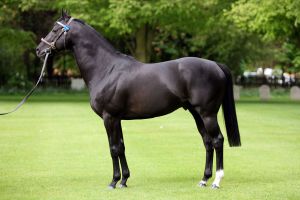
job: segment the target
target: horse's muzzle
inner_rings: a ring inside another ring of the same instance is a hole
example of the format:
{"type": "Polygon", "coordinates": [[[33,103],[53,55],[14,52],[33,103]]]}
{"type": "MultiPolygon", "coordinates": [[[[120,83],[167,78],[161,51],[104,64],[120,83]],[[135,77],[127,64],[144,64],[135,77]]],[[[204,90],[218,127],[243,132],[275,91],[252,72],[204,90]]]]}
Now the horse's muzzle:
{"type": "Polygon", "coordinates": [[[41,50],[38,48],[36,48],[36,54],[40,59],[44,59],[44,58],[46,54],[47,53],[51,53],[51,48],[47,48],[43,50],[41,50]]]}

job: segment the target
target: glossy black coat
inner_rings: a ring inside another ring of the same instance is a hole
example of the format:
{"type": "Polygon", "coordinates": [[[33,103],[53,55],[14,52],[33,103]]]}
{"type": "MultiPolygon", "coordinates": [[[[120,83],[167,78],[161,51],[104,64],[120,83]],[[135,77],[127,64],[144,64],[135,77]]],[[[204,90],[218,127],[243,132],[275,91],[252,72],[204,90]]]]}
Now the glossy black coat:
{"type": "MultiPolygon", "coordinates": [[[[75,19],[70,24],[71,29],[66,35],[57,40],[56,47],[57,52],[66,48],[73,52],[82,76],[89,90],[91,108],[103,119],[108,136],[113,164],[113,179],[109,186],[115,188],[117,182],[122,178],[120,186],[125,188],[127,179],[130,175],[125,155],[125,149],[121,124],[121,120],[144,119],[165,115],[179,108],[189,109],[194,118],[206,148],[206,162],[204,175],[202,180],[206,182],[212,175],[213,151],[216,150],[217,162],[217,170],[223,169],[223,138],[217,120],[217,114],[221,105],[223,105],[224,116],[230,146],[240,146],[240,139],[233,96],[231,75],[227,67],[212,61],[194,57],[188,57],[159,63],[145,64],[117,51],[97,32],[93,28],[81,21],[75,19]],[[122,169],[121,175],[119,161],[122,169]]],[[[56,24],[45,39],[52,42],[60,27],[56,24]]],[[[49,47],[41,42],[37,48],[37,55],[43,58],[45,49],[49,47]]],[[[65,24],[70,17],[64,12],[60,21],[65,24]]]]}

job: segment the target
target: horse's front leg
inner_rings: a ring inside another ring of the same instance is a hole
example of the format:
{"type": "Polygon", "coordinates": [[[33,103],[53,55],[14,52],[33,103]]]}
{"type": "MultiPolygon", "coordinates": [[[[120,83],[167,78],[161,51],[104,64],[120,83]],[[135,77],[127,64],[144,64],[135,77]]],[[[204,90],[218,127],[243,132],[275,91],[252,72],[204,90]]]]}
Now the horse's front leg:
{"type": "Polygon", "coordinates": [[[117,183],[121,178],[119,160],[119,158],[121,163],[122,169],[123,178],[120,187],[126,187],[126,183],[127,179],[129,176],[129,171],[126,160],[125,155],[125,148],[123,140],[121,125],[120,119],[118,119],[114,117],[107,113],[106,112],[103,116],[104,124],[107,132],[111,155],[113,164],[113,178],[110,184],[109,185],[110,188],[115,188],[117,183]]]}

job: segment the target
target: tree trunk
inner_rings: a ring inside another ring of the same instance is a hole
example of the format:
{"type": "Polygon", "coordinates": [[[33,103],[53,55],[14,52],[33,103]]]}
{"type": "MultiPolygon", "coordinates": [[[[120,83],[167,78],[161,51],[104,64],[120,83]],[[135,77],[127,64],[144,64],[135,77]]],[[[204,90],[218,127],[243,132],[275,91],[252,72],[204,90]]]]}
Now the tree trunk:
{"type": "Polygon", "coordinates": [[[149,62],[151,57],[151,51],[153,36],[153,31],[150,26],[146,24],[142,26],[141,26],[136,33],[136,43],[134,55],[136,58],[138,60],[142,62],[149,62]]]}

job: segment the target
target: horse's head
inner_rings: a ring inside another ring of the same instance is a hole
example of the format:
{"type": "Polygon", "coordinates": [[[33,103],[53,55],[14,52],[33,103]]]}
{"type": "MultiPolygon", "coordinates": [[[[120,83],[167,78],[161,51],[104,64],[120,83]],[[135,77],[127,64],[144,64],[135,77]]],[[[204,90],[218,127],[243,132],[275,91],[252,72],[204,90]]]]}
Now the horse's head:
{"type": "Polygon", "coordinates": [[[67,49],[68,45],[68,41],[67,38],[68,32],[72,29],[70,25],[73,19],[72,17],[68,15],[65,11],[62,11],[62,14],[60,19],[56,21],[51,31],[49,32],[45,38],[41,38],[41,43],[37,46],[36,51],[37,56],[41,58],[42,57],[48,52],[49,52],[53,51],[58,52],[62,50],[67,49]]]}

